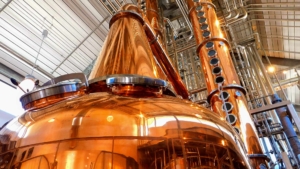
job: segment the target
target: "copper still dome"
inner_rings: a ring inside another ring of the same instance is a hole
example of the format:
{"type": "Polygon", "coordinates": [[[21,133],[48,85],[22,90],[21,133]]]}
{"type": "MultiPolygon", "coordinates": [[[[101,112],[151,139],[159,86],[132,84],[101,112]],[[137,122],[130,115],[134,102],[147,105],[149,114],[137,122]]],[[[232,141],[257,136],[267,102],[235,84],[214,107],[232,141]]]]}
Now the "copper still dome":
{"type": "Polygon", "coordinates": [[[10,140],[15,140],[18,152],[16,157],[17,161],[14,166],[24,168],[37,165],[41,168],[75,168],[141,168],[185,168],[183,166],[207,168],[249,168],[244,152],[243,144],[236,133],[223,119],[214,113],[194,103],[173,97],[165,96],[158,98],[136,98],[119,96],[106,93],[94,93],[70,100],[66,100],[52,106],[35,111],[28,111],[17,120],[11,122],[1,134],[11,134],[10,140]]]}

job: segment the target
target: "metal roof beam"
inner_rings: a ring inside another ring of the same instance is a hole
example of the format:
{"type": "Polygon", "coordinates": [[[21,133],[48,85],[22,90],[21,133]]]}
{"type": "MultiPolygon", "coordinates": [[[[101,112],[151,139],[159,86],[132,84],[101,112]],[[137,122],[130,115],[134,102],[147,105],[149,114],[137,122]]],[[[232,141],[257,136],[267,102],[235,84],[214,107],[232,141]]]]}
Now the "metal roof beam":
{"type": "MultiPolygon", "coordinates": [[[[268,57],[270,61],[273,65],[277,65],[281,66],[292,67],[300,65],[300,60],[294,59],[282,58],[272,57],[268,57]]],[[[268,65],[268,63],[265,57],[262,57],[262,59],[263,63],[268,65]]]]}
{"type": "Polygon", "coordinates": [[[0,74],[1,74],[9,78],[13,78],[17,80],[18,81],[22,81],[24,78],[24,76],[23,76],[17,72],[8,67],[1,63],[0,64],[0,74]]]}
{"type": "Polygon", "coordinates": [[[64,58],[64,60],[52,71],[52,75],[67,59],[84,43],[99,27],[110,17],[108,16],[106,16],[98,25],[95,29],[84,38],[73,50],[68,56],[64,58]]]}
{"type": "MultiPolygon", "coordinates": [[[[15,51],[4,44],[0,42],[0,47],[4,49],[10,53],[12,55],[21,60],[27,64],[33,69],[33,68],[37,70],[46,76],[50,79],[50,78],[54,78],[54,76],[43,69],[37,66],[29,60],[20,54],[15,51]]],[[[31,72],[27,72],[28,74],[31,72]]]]}
{"type": "Polygon", "coordinates": [[[10,3],[14,0],[12,0],[8,1],[0,10],[0,14],[10,3]]]}

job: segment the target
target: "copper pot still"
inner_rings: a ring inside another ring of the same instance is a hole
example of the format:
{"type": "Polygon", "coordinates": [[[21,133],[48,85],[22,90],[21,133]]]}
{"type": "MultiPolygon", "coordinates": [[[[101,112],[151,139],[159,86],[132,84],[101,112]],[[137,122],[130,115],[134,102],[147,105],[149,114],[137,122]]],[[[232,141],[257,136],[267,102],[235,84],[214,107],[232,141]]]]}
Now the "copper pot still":
{"type": "MultiPolygon", "coordinates": [[[[113,16],[110,22],[110,32],[91,74],[89,81],[79,74],[72,74],[52,79],[42,87],[26,94],[20,99],[25,110],[24,114],[14,119],[0,130],[0,168],[10,168],[27,169],[31,168],[54,169],[70,169],[74,168],[105,169],[181,169],[194,168],[217,169],[226,168],[230,169],[243,168],[247,169],[252,167],[246,154],[247,150],[240,135],[222,116],[188,100],[188,93],[167,55],[162,40],[156,36],[162,34],[156,22],[160,20],[153,11],[149,17],[135,5],[123,5],[121,10],[113,16]],[[81,82],[68,82],[72,79],[79,79],[81,82]],[[152,25],[148,18],[154,18],[152,25]]],[[[157,4],[147,5],[157,11],[157,4]]],[[[150,0],[146,3],[154,2],[150,0]]]]}

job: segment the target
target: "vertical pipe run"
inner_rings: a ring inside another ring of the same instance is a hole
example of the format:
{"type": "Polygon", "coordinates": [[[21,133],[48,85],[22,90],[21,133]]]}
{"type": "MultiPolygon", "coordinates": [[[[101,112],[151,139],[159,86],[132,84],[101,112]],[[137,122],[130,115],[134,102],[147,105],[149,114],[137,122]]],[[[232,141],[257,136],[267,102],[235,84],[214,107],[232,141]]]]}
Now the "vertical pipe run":
{"type": "Polygon", "coordinates": [[[166,31],[168,35],[169,33],[171,37],[168,38],[172,40],[171,41],[170,43],[172,43],[174,56],[172,57],[174,57],[173,60],[174,63],[173,63],[177,72],[179,72],[178,63],[178,56],[177,52],[176,43],[174,37],[177,37],[178,36],[171,22],[168,18],[164,18],[164,21],[168,23],[169,27],[170,28],[166,31]]]}
{"type": "Polygon", "coordinates": [[[162,31],[160,23],[160,16],[159,14],[157,0],[145,0],[146,4],[146,14],[147,18],[150,23],[150,24],[154,31],[158,36],[158,38],[162,43],[163,41],[163,36],[164,38],[162,31]]]}
{"type": "MultiPolygon", "coordinates": [[[[241,56],[242,56],[244,61],[246,65],[246,72],[248,76],[247,78],[247,82],[249,78],[251,80],[251,84],[249,91],[251,91],[254,103],[254,107],[256,108],[262,106],[262,104],[264,104],[263,98],[259,97],[261,96],[258,84],[257,85],[257,79],[256,81],[255,77],[258,77],[259,74],[258,74],[256,69],[254,69],[254,73],[251,65],[253,65],[250,59],[252,58],[247,55],[247,53],[244,47],[239,46],[236,50],[242,49],[241,50],[242,52],[241,56]],[[256,91],[258,95],[256,96],[259,98],[255,98],[256,95],[252,92],[252,90],[256,91]]],[[[262,85],[262,83],[259,83],[259,84],[261,88],[265,86],[262,85]]],[[[258,81],[261,82],[261,81],[259,79],[258,81]]],[[[248,81],[249,85],[250,85],[250,84],[248,81]]]]}
{"type": "Polygon", "coordinates": [[[174,88],[177,94],[181,96],[182,98],[187,99],[189,98],[189,94],[186,88],[176,70],[172,64],[172,63],[167,53],[165,48],[165,44],[162,37],[162,31],[160,28],[158,21],[162,20],[159,18],[157,2],[156,0],[146,0],[146,6],[150,9],[146,9],[146,18],[144,18],[145,21],[144,28],[153,53],[161,68],[174,88]],[[150,19],[150,24],[148,19],[150,19]]]}
{"type": "Polygon", "coordinates": [[[231,125],[239,130],[247,151],[252,167],[256,169],[260,168],[262,165],[266,167],[265,156],[262,151],[255,128],[250,115],[247,109],[247,105],[244,96],[241,95],[241,90],[236,87],[230,88],[228,87],[239,85],[239,80],[235,70],[227,46],[224,44],[230,45],[223,37],[219,22],[212,4],[208,1],[202,2],[198,0],[186,0],[189,10],[189,18],[193,26],[195,38],[198,45],[197,52],[201,62],[205,77],[209,94],[208,98],[208,102],[210,102],[214,111],[225,118],[229,117],[229,115],[236,118],[234,123],[228,121],[231,125]],[[227,101],[219,96],[225,90],[230,96],[227,101]],[[216,67],[210,64],[212,59],[218,58],[219,63],[216,67]],[[204,19],[207,22],[203,22],[204,19]]]}
{"type": "MultiPolygon", "coordinates": [[[[181,0],[176,0],[176,2],[185,20],[188,21],[188,17],[186,13],[186,11],[181,3],[181,0]]],[[[187,21],[187,26],[188,26],[191,32],[192,35],[193,33],[193,26],[188,22],[187,21]]]]}
{"type": "MultiPolygon", "coordinates": [[[[276,113],[283,127],[285,133],[287,137],[292,149],[295,156],[298,157],[298,164],[300,164],[300,158],[299,160],[300,154],[300,142],[294,129],[290,118],[287,112],[287,108],[285,107],[280,108],[276,109],[276,113]]],[[[270,89],[270,91],[272,95],[272,102],[273,104],[278,103],[282,101],[281,99],[276,93],[271,84],[272,84],[268,76],[265,71],[262,71],[265,78],[267,82],[266,83],[268,84],[266,84],[270,89]]],[[[259,65],[261,68],[261,70],[266,70],[263,64],[259,54],[257,50],[255,48],[255,44],[252,44],[250,47],[255,53],[256,60],[258,61],[259,65]]]]}
{"type": "MultiPolygon", "coordinates": [[[[260,78],[257,78],[258,83],[259,81],[260,89],[261,89],[264,96],[266,96],[266,98],[265,99],[268,105],[271,105],[272,103],[271,99],[268,97],[267,96],[269,95],[266,89],[265,84],[267,83],[263,83],[261,79],[260,78]]],[[[271,116],[274,122],[278,123],[279,121],[278,117],[277,116],[275,111],[273,109],[270,113],[271,116]]],[[[247,57],[249,61],[250,61],[253,66],[255,65],[255,63],[254,59],[250,56],[247,57]]],[[[254,68],[254,70],[256,74],[257,77],[259,77],[260,74],[258,69],[254,68]]],[[[248,51],[247,49],[243,48],[244,50],[248,51]]],[[[264,70],[260,71],[263,72],[263,71],[264,70]]],[[[248,53],[250,53],[249,51],[248,53]]],[[[268,84],[268,81],[267,82],[268,84]]]]}
{"type": "MultiPolygon", "coordinates": [[[[287,112],[287,108],[286,107],[283,107],[276,109],[277,116],[279,117],[280,121],[286,135],[290,145],[293,151],[293,153],[296,158],[298,157],[298,165],[300,160],[300,158],[299,160],[300,154],[300,143],[297,135],[293,127],[293,125],[289,116],[287,112]]],[[[272,97],[272,103],[274,104],[282,101],[277,94],[274,94],[272,97]]]]}

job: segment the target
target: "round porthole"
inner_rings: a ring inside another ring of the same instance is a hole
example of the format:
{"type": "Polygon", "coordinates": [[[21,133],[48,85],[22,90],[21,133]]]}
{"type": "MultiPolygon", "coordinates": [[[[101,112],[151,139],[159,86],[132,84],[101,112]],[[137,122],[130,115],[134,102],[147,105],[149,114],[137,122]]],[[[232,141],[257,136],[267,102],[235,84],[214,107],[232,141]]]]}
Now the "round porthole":
{"type": "Polygon", "coordinates": [[[206,49],[212,49],[214,47],[214,43],[212,42],[207,42],[206,45],[206,49]]]}
{"type": "Polygon", "coordinates": [[[201,26],[201,30],[204,31],[206,31],[208,28],[208,24],[202,24],[201,26]]]}
{"type": "Polygon", "coordinates": [[[225,80],[223,76],[218,76],[217,78],[216,76],[215,82],[218,84],[223,84],[225,80]]]}
{"type": "Polygon", "coordinates": [[[212,58],[210,61],[210,65],[213,66],[218,66],[219,62],[219,59],[217,58],[212,58]]]}
{"type": "Polygon", "coordinates": [[[197,14],[198,17],[200,18],[205,16],[205,12],[201,11],[200,10],[197,14]]]}
{"type": "Polygon", "coordinates": [[[204,31],[202,35],[203,35],[204,38],[209,38],[211,33],[209,32],[211,31],[204,31]]]}
{"type": "Polygon", "coordinates": [[[200,18],[199,21],[200,24],[202,24],[206,23],[207,19],[205,18],[200,18]]]}
{"type": "Polygon", "coordinates": [[[219,99],[222,100],[228,101],[227,100],[229,99],[230,95],[228,92],[224,91],[222,91],[219,95],[219,99]]]}
{"type": "Polygon", "coordinates": [[[233,110],[233,106],[232,103],[229,102],[225,102],[222,106],[222,110],[225,111],[227,110],[228,114],[229,113],[233,110]]]}
{"type": "Polygon", "coordinates": [[[226,116],[226,120],[232,125],[234,125],[236,123],[237,119],[237,117],[235,115],[231,114],[230,114],[226,116]]]}
{"type": "Polygon", "coordinates": [[[221,67],[215,67],[212,69],[212,73],[217,76],[221,75],[222,70],[221,67]]]}
{"type": "Polygon", "coordinates": [[[196,11],[198,12],[202,10],[203,8],[204,7],[200,5],[196,7],[196,11]]]}
{"type": "Polygon", "coordinates": [[[215,57],[217,55],[217,51],[213,49],[208,51],[208,56],[211,57],[215,57]]]}

